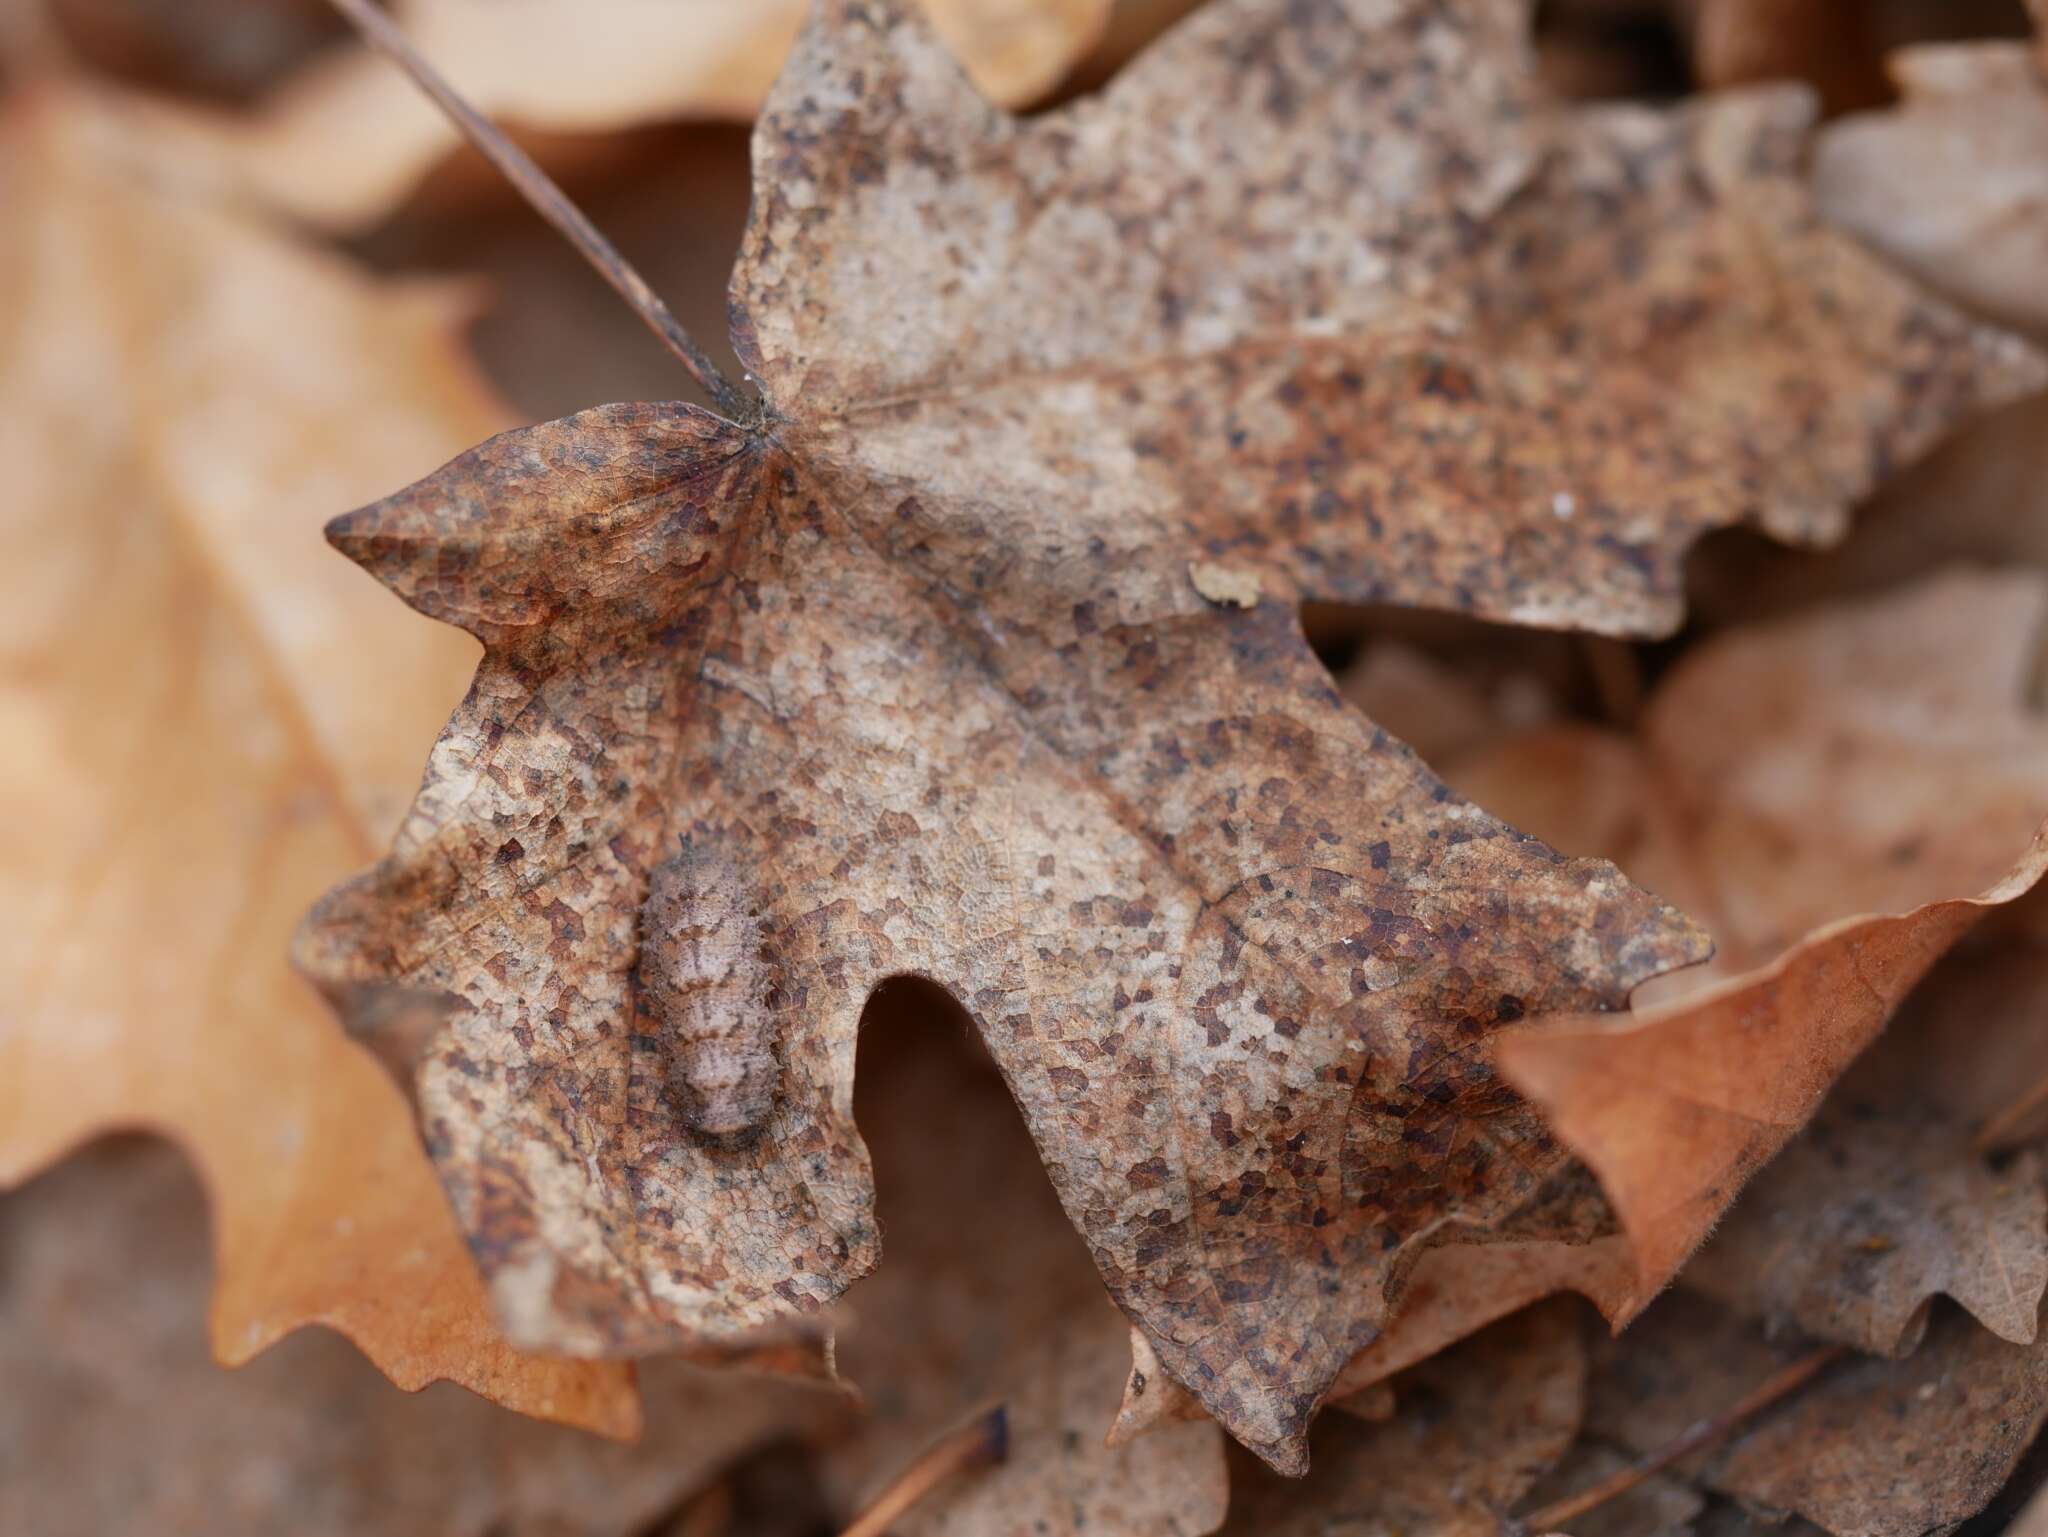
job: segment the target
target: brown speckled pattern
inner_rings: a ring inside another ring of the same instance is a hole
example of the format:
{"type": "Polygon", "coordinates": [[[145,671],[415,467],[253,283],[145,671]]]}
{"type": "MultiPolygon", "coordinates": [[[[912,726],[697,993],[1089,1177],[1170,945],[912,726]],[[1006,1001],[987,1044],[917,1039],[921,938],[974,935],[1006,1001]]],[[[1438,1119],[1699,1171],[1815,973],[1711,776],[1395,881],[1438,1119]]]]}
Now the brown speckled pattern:
{"type": "Polygon", "coordinates": [[[493,440],[410,490],[338,522],[335,541],[416,605],[482,637],[487,656],[390,858],[315,912],[299,958],[372,1036],[382,992],[434,1002],[446,1022],[414,1070],[426,1137],[505,1318],[523,1342],[588,1353],[675,1349],[811,1316],[878,1260],[870,1166],[850,1116],[856,1025],[870,988],[897,972],[933,976],[971,1010],[1110,1289],[1173,1376],[1276,1467],[1301,1467],[1307,1422],[1415,1253],[1463,1228],[1582,1234],[1583,1215],[1545,1197],[1563,1155],[1485,1063],[1489,1032],[1533,1012],[1616,1008],[1638,980],[1703,954],[1700,934],[1602,862],[1569,861],[1466,804],[1334,692],[1295,623],[1300,596],[1378,597],[1624,630],[1669,622],[1679,553],[1700,529],[1750,515],[1799,536],[1832,530],[1845,500],[1968,408],[2041,376],[2032,356],[1928,303],[1810,220],[1788,176],[1802,110],[1786,97],[1746,96],[1677,114],[1554,114],[1531,95],[1516,7],[1435,0],[1239,0],[1202,12],[1099,99],[1020,124],[990,111],[894,5],[827,0],[757,129],[756,213],[734,284],[735,337],[769,402],[760,424],[731,425],[682,405],[611,406],[493,440]],[[746,915],[754,970],[720,974],[763,1015],[733,1029],[774,1054],[774,1088],[733,1137],[677,1103],[672,1000],[648,995],[642,911],[655,869],[688,845],[717,912],[746,915]]]}
{"type": "Polygon", "coordinates": [[[691,1128],[707,1136],[735,1137],[755,1133],[768,1117],[778,1085],[777,1032],[785,976],[743,864],[717,841],[685,834],[679,852],[655,868],[642,914],[638,1009],[652,1018],[655,1039],[667,1056],[666,1080],[676,1110],[691,1128]]]}

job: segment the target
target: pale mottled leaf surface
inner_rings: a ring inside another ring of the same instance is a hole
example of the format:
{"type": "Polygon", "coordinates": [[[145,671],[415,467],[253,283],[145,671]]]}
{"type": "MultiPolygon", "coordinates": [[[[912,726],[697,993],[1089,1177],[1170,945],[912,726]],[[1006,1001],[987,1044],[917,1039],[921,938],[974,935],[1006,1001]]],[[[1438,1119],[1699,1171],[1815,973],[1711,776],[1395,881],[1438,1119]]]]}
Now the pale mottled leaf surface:
{"type": "Polygon", "coordinates": [[[802,1327],[878,1257],[866,1154],[850,1119],[854,1032],[869,990],[900,972],[942,981],[973,1014],[1111,1291],[1173,1377],[1276,1465],[1298,1466],[1306,1425],[1344,1363],[1377,1336],[1401,1270],[1431,1244],[1497,1229],[1534,1241],[1586,1238],[1583,1215],[1546,1204],[1564,1154],[1486,1062],[1487,1034],[1531,1013],[1613,1009],[1643,979],[1702,954],[1693,930],[1599,863],[1566,861],[1458,799],[1334,692],[1294,618],[1302,596],[1386,598],[1628,631],[1675,619],[1677,559],[1701,530],[1745,518],[1801,539],[1836,532],[1843,503],[1971,410],[2040,378],[2033,354],[1931,302],[1812,219],[1793,174],[1805,111],[1794,96],[1751,95],[1671,113],[1554,110],[1534,89],[1514,5],[1226,3],[1190,20],[1097,98],[1021,122],[991,109],[900,6],[821,5],[756,132],[756,211],[734,282],[735,342],[767,396],[758,423],[658,405],[610,407],[491,441],[412,489],[340,521],[335,541],[418,607],[478,634],[487,656],[388,861],[315,914],[301,960],[395,1061],[420,1049],[382,1024],[393,995],[440,1014],[415,1076],[430,1148],[516,1337],[582,1352],[632,1352],[802,1327]],[[707,1137],[670,1016],[678,979],[648,976],[642,907],[658,865],[719,872],[717,907],[756,936],[687,990],[754,1001],[716,1027],[771,1046],[778,1083],[753,1124],[707,1137]]]}

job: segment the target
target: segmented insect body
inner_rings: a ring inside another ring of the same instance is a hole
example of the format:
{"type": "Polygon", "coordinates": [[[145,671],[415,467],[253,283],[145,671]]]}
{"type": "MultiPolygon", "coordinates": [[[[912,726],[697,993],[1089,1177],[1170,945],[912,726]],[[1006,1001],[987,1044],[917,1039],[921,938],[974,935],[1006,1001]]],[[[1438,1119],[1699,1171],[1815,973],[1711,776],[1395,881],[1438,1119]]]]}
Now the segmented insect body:
{"type": "Polygon", "coordinates": [[[640,985],[644,1004],[664,1029],[667,1086],[672,1100],[688,1127],[705,1136],[726,1137],[754,1131],[768,1119],[778,1084],[773,1007],[777,968],[768,950],[766,929],[748,890],[730,863],[685,840],[681,854],[656,868],[643,910],[640,985]]]}

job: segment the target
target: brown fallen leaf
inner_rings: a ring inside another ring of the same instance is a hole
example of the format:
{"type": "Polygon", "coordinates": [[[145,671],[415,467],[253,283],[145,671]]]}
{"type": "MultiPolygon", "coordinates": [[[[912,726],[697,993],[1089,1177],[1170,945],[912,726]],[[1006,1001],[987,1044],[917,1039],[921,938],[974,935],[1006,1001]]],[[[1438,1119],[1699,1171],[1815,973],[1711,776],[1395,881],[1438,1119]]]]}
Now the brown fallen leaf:
{"type": "Polygon", "coordinates": [[[1885,1034],[1834,1087],[1816,1119],[1752,1182],[1713,1238],[1685,1269],[1682,1283],[1772,1325],[1879,1354],[1900,1354],[1918,1344],[1935,1294],[1951,1296],[2001,1339],[2031,1342],[2048,1273],[2048,1202],[2040,1159],[2026,1150],[1995,1168],[1973,1144],[1973,1130],[2010,1100],[2015,1087],[2047,1078],[2048,958],[2037,947],[1978,944],[1947,957],[1913,993],[1885,1034]],[[1957,1063],[1975,1059],[2007,1075],[2002,1086],[1957,1094],[1957,1063]]]}
{"type": "MultiPolygon", "coordinates": [[[[1989,882],[2048,811],[2048,726],[2026,708],[2026,685],[2048,604],[2048,583],[2036,576],[1950,573],[1896,595],[1726,635],[1693,651],[1649,705],[1640,742],[1586,732],[1527,737],[1453,769],[1458,784],[1568,847],[1608,853],[1708,917],[1737,965],[1769,964],[1697,991],[1660,983],[1667,997],[1620,1019],[1559,1022],[1496,1043],[1502,1072],[1546,1109],[1560,1135],[1597,1174],[1637,1256],[1636,1310],[1670,1278],[1752,1173],[1788,1141],[1930,966],[1991,907],[2022,896],[2048,865],[2044,839],[1977,899],[1947,896],[1989,882]],[[1912,909],[1896,919],[1847,913],[1912,909]]],[[[2032,1308],[2000,1317],[2012,1331],[2031,1328],[2032,1308]]],[[[1877,1335],[1848,1330],[1854,1343],[1878,1344],[1877,1335]]]]}
{"type": "Polygon", "coordinates": [[[1717,89],[1754,82],[1799,79],[1813,84],[1829,114],[1878,105],[1888,99],[1880,40],[1881,26],[1870,0],[1693,0],[1691,37],[1694,72],[1702,87],[1717,89]]]}
{"type": "Polygon", "coordinates": [[[1301,1483],[1282,1481],[1259,1469],[1233,1481],[1231,1514],[1223,1533],[1283,1537],[1328,1537],[1335,1533],[1426,1532],[1433,1537],[1498,1537],[1505,1514],[1568,1449],[1578,1435],[1584,1406],[1586,1355],[1578,1312],[1572,1304],[1554,1301],[1514,1315],[1406,1372],[1396,1381],[1396,1413],[1381,1425],[1333,1415],[1314,1434],[1315,1470],[1301,1483]]]}
{"type": "Polygon", "coordinates": [[[211,1322],[216,1353],[237,1364],[307,1322],[338,1328],[404,1387],[447,1377],[522,1411],[625,1434],[638,1416],[623,1368],[520,1356],[503,1343],[400,1096],[283,962],[300,906],[387,836],[416,780],[412,755],[460,690],[473,648],[392,608],[366,583],[333,569],[314,532],[333,504],[426,465],[503,417],[460,359],[450,293],[387,285],[179,195],[114,101],[52,90],[10,103],[0,129],[0,331],[0,451],[11,477],[0,515],[10,556],[0,606],[0,796],[23,810],[0,833],[0,1182],[18,1182],[110,1125],[167,1134],[198,1164],[214,1202],[218,1280],[211,1322]]]}
{"type": "Polygon", "coordinates": [[[1581,1237],[1576,1214],[1531,1213],[1563,1157],[1476,1049],[1494,1027],[1527,1014],[1613,1007],[1643,978],[1700,955],[1696,934],[1600,864],[1567,862],[1452,797],[1409,752],[1342,704],[1300,636],[1301,596],[1439,603],[1485,615],[1628,631],[1672,622],[1680,553],[1703,528],[1743,519],[1808,539],[1838,531],[1841,504],[1970,410],[2042,379],[2038,357],[1927,302],[1808,215],[1794,171],[1806,111],[1795,96],[1741,95],[1672,113],[1547,108],[1527,67],[1520,8],[1413,1],[1389,13],[1242,1],[1200,12],[1095,98],[1021,123],[992,110],[899,5],[821,5],[757,129],[755,213],[734,285],[735,342],[768,403],[735,422],[682,406],[612,406],[490,442],[414,488],[337,522],[334,540],[416,606],[480,635],[487,658],[388,861],[316,911],[299,954],[364,1037],[407,1064],[417,1048],[381,1023],[394,996],[441,1011],[414,1078],[430,1148],[515,1338],[577,1353],[649,1351],[816,1312],[876,1260],[867,1157],[849,1116],[855,1023],[873,985],[900,972],[942,980],[972,1011],[1112,1292],[1177,1381],[1276,1466],[1299,1467],[1306,1424],[1343,1363],[1376,1336],[1397,1272],[1427,1245],[1515,1220],[1517,1238],[1581,1237]],[[678,1042],[708,1036],[775,1059],[777,1086],[730,1118],[696,1111],[710,1080],[678,1042]],[[641,907],[669,863],[705,944],[677,971],[645,964],[641,907]],[[1205,599],[1188,572],[1204,560],[1258,580],[1255,608],[1205,599]]]}
{"type": "Polygon", "coordinates": [[[1103,1446],[1103,1417],[1123,1378],[1125,1327],[1104,1298],[1038,1336],[1037,1349],[1018,1362],[1026,1372],[1007,1384],[1007,1456],[999,1467],[943,1486],[891,1527],[905,1537],[1034,1537],[1056,1519],[1092,1533],[1190,1537],[1215,1531],[1223,1522],[1229,1492],[1219,1432],[1213,1424],[1189,1422],[1129,1446],[1103,1446]]]}
{"type": "MultiPolygon", "coordinates": [[[[1680,1466],[1694,1480],[1756,1505],[1797,1512],[1839,1537],[1922,1537],[1971,1516],[1997,1493],[2048,1414],[2048,1334],[2025,1346],[2000,1341],[1955,1310],[1939,1309],[1919,1350],[1899,1361],[1865,1357],[1844,1362],[1756,1419],[1727,1443],[1680,1466]]],[[[1641,1454],[1652,1451],[1695,1421],[1720,1409],[1806,1347],[1770,1344],[1758,1331],[1690,1293],[1667,1295],[1633,1327],[1595,1353],[1586,1419],[1588,1433],[1641,1454]]]]}
{"type": "Polygon", "coordinates": [[[1976,897],[1931,903],[1898,917],[1849,918],[1821,929],[1766,968],[1622,1017],[1563,1021],[1495,1042],[1495,1057],[1503,1076],[1543,1109],[1559,1135],[1597,1176],[1630,1242],[1638,1277],[1633,1297],[1616,1322],[1641,1309],[1678,1271],[1748,1179],[1804,1126],[1841,1070],[1878,1035],[1891,1014],[1932,966],[1990,910],[2027,894],[2048,870],[2048,833],[2044,833],[2005,879],[1976,897]]]}
{"type": "Polygon", "coordinates": [[[1970,1151],[1967,1128],[1903,1107],[1884,1111],[1838,1089],[1837,1097],[1772,1163],[1685,1272],[1683,1283],[1744,1311],[1787,1321],[1806,1334],[1882,1354],[1902,1354],[1918,1342],[1933,1295],[1952,1296],[2000,1339],[2030,1342],[2048,1270],[2048,1208],[2039,1160],[2027,1155],[1996,1171],[1970,1151]]]}
{"type": "Polygon", "coordinates": [[[844,1399],[814,1386],[662,1362],[645,1369],[648,1432],[633,1448],[507,1414],[447,1383],[415,1395],[398,1392],[341,1340],[309,1330],[231,1374],[209,1361],[198,1328],[209,1284],[205,1204],[184,1163],[161,1145],[98,1144],[0,1201],[0,1375],[0,1529],[43,1537],[291,1532],[311,1537],[634,1537],[729,1463],[770,1439],[827,1434],[844,1420],[844,1399]]]}
{"type": "Polygon", "coordinates": [[[2042,253],[2048,249],[2048,44],[1995,42],[1922,46],[1894,54],[1888,64],[1905,98],[1894,110],[1852,117],[1829,127],[1817,141],[1813,180],[1816,201],[1825,215],[1964,303],[2012,324],[2048,335],[2048,286],[2041,281],[2042,253]]]}
{"type": "Polygon", "coordinates": [[[823,1453],[823,1487],[842,1508],[866,1510],[889,1479],[943,1432],[994,1401],[1006,1408],[1009,1453],[1001,1466],[932,1490],[892,1531],[990,1533],[1070,1524],[1104,1536],[1209,1532],[1222,1520],[1227,1488],[1221,1431],[1212,1423],[1177,1427],[1122,1451],[1107,1447],[1103,1435],[1125,1371],[1127,1333],[1065,1216],[999,1075],[954,1008],[931,989],[893,982],[880,990],[865,1012],[856,1113],[874,1160],[879,1224],[889,1237],[890,1263],[854,1286],[835,1310],[838,1367],[863,1393],[866,1411],[860,1432],[823,1453]]]}
{"type": "Polygon", "coordinates": [[[1854,913],[1901,911],[1995,882],[2048,812],[2048,721],[2028,702],[2048,625],[2048,575],[1950,569],[1890,592],[1720,634],[1693,647],[1660,684],[1633,737],[1576,727],[1531,732],[1446,764],[1447,777],[1462,792],[1562,849],[1608,858],[1700,919],[1716,938],[1715,960],[1647,989],[1654,1000],[1773,961],[1820,926],[1854,913]]]}
{"type": "MultiPolygon", "coordinates": [[[[806,0],[609,0],[600,20],[576,0],[401,0],[394,10],[422,51],[442,62],[465,97],[483,111],[528,128],[587,133],[681,118],[748,118],[764,99],[805,16],[806,0]]],[[[312,64],[281,88],[255,113],[193,126],[226,151],[265,201],[326,229],[361,230],[389,214],[460,141],[446,120],[382,60],[364,49],[350,49],[312,64]]],[[[934,28],[990,100],[1018,106],[1045,94],[1101,36],[1111,0],[921,0],[934,28]]]]}

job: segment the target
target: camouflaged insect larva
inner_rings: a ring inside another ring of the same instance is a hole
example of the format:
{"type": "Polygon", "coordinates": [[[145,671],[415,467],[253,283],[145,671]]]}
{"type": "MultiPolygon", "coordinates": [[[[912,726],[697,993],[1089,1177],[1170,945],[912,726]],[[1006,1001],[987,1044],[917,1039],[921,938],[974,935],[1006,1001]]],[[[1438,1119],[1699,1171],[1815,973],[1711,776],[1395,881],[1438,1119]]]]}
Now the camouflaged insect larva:
{"type": "Polygon", "coordinates": [[[639,979],[643,1002],[665,1028],[665,1075],[670,1096],[688,1127],[703,1136],[726,1137],[758,1130],[771,1110],[778,1082],[772,1010],[776,966],[767,951],[765,929],[749,891],[729,863],[685,837],[680,854],[656,868],[643,910],[639,979]]]}

